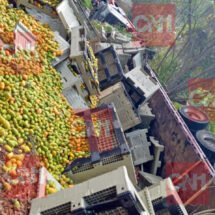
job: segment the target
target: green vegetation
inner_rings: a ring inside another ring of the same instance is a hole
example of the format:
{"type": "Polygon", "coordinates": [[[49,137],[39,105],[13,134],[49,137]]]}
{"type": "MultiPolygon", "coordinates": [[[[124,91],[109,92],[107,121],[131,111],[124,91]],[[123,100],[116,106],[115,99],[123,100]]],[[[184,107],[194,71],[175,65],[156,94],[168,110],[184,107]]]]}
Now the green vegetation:
{"type": "Polygon", "coordinates": [[[92,9],[92,5],[91,0],[83,0],[82,3],[84,7],[88,9],[92,9]]]}
{"type": "Polygon", "coordinates": [[[116,25],[114,26],[107,23],[102,23],[96,20],[94,20],[93,19],[92,24],[98,31],[101,31],[102,30],[102,26],[103,28],[105,31],[105,32],[110,33],[114,30],[115,31],[124,35],[125,35],[130,38],[132,37],[132,34],[128,32],[125,28],[119,25],[116,25]]]}

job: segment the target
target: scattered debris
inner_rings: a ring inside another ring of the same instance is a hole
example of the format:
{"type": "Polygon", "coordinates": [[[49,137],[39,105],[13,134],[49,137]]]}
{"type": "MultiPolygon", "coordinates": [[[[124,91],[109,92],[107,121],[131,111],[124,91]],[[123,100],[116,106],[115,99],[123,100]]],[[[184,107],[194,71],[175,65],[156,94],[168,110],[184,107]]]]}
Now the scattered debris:
{"type": "Polygon", "coordinates": [[[203,160],[207,175],[210,178],[204,186],[208,185],[215,172],[194,138],[172,105],[166,93],[147,62],[148,59],[152,59],[156,51],[150,47],[146,47],[142,39],[131,35],[138,33],[117,1],[41,0],[36,1],[26,0],[16,0],[16,4],[7,6],[7,0],[0,0],[0,6],[6,18],[0,25],[0,74],[5,75],[0,78],[1,101],[0,133],[0,215],[27,215],[31,206],[30,215],[49,214],[83,213],[110,214],[148,214],[153,215],[166,213],[187,215],[184,204],[192,203],[193,197],[201,195],[202,187],[189,196],[177,186],[186,173],[191,171],[203,160]],[[172,182],[165,170],[168,162],[172,165],[182,157],[188,162],[195,162],[191,169],[185,170],[186,166],[180,169],[179,177],[172,182]],[[21,9],[12,8],[16,6],[21,9]]]}

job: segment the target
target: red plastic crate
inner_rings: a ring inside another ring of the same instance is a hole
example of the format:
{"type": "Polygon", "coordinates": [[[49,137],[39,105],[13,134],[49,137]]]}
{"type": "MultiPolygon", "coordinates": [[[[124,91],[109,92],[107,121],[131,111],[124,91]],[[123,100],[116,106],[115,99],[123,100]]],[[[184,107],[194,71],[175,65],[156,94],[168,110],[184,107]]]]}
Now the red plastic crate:
{"type": "Polygon", "coordinates": [[[113,150],[122,146],[123,150],[127,152],[129,150],[128,149],[125,137],[119,120],[113,104],[109,105],[103,105],[97,108],[93,109],[86,110],[77,114],[82,117],[83,117],[86,125],[88,141],[90,146],[90,149],[91,153],[95,152],[100,154],[103,153],[113,150]],[[94,124],[93,119],[95,119],[99,126],[99,133],[97,132],[96,134],[95,122],[94,124]]]}

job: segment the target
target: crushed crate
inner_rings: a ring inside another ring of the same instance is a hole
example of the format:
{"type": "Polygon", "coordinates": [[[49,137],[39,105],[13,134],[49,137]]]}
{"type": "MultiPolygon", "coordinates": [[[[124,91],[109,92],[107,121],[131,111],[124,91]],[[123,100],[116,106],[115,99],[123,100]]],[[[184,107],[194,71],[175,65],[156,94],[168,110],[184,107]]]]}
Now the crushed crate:
{"type": "Polygon", "coordinates": [[[121,123],[124,131],[133,127],[134,127],[142,122],[141,121],[138,115],[136,110],[133,106],[131,101],[122,83],[120,82],[100,92],[99,99],[101,104],[105,104],[114,103],[121,123]]]}
{"type": "Polygon", "coordinates": [[[97,108],[93,109],[89,109],[81,112],[77,112],[78,115],[84,119],[86,126],[87,132],[87,136],[90,149],[90,157],[86,158],[81,158],[77,159],[67,166],[64,171],[74,182],[79,183],[88,179],[107,172],[112,170],[120,166],[124,165],[127,167],[129,175],[134,184],[136,180],[134,169],[134,167],[131,154],[128,146],[117,114],[115,108],[113,104],[103,105],[97,108]]]}
{"type": "Polygon", "coordinates": [[[122,80],[123,76],[123,69],[120,62],[119,58],[116,51],[115,50],[114,46],[111,46],[98,52],[94,55],[98,58],[98,77],[99,81],[100,89],[103,90],[122,80]]]}
{"type": "Polygon", "coordinates": [[[127,172],[125,167],[120,167],[120,168],[102,175],[96,177],[79,184],[78,184],[72,188],[62,190],[52,195],[50,195],[45,198],[41,198],[33,199],[31,206],[30,215],[35,215],[39,214],[44,215],[68,214],[75,215],[85,215],[89,214],[106,215],[115,215],[119,214],[128,215],[143,215],[149,214],[143,202],[139,196],[134,186],[130,180],[127,172]]]}
{"type": "Polygon", "coordinates": [[[153,160],[154,156],[151,155],[150,150],[151,144],[147,139],[147,134],[145,134],[149,131],[147,129],[144,129],[140,130],[136,130],[132,132],[126,134],[126,137],[131,151],[135,167],[137,165],[141,165],[149,161],[153,160]]]}
{"type": "Polygon", "coordinates": [[[134,69],[124,75],[124,77],[123,82],[127,91],[131,98],[133,103],[136,108],[145,101],[147,101],[159,88],[159,86],[157,82],[153,79],[144,71],[142,67],[135,67],[134,69]]]}

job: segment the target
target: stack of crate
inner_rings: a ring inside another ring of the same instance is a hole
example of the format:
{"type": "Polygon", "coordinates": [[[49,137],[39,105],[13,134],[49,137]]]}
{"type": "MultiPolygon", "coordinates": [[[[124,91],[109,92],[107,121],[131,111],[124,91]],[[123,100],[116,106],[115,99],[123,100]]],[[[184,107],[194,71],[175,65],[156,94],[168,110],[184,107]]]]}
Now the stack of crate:
{"type": "Polygon", "coordinates": [[[138,192],[137,190],[131,181],[125,167],[120,167],[120,168],[99,176],[92,178],[69,189],[65,189],[51,195],[49,195],[45,198],[32,199],[31,206],[30,215],[54,215],[58,214],[62,215],[66,214],[75,215],[85,215],[89,214],[104,215],[164,215],[168,214],[177,215],[188,215],[186,210],[178,195],[176,190],[170,178],[162,180],[152,186],[146,187],[138,192]]]}
{"type": "Polygon", "coordinates": [[[139,196],[134,186],[130,180],[125,167],[121,167],[113,171],[102,175],[101,175],[79,184],[72,188],[62,190],[52,195],[50,195],[45,198],[38,198],[33,200],[31,206],[30,215],[53,215],[57,214],[62,215],[64,214],[79,215],[95,214],[100,215],[115,215],[119,214],[128,215],[153,215],[148,213],[147,209],[143,202],[139,196]]]}

